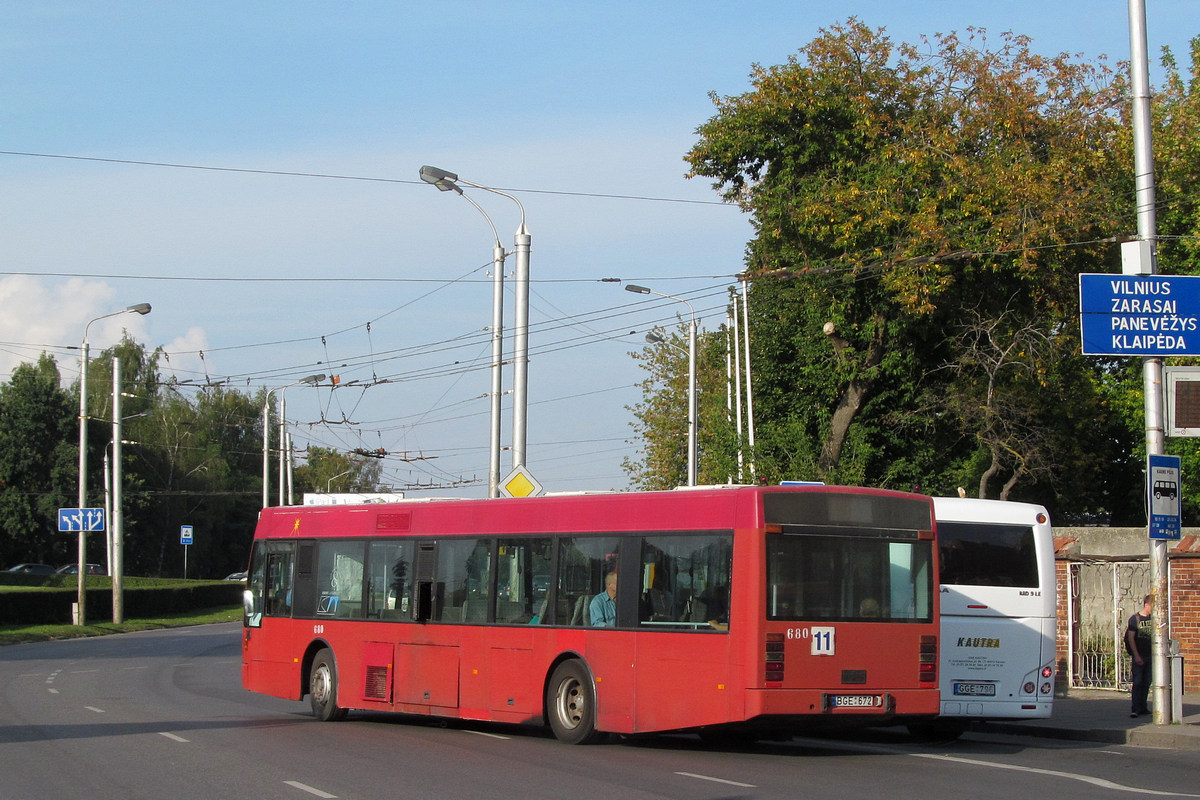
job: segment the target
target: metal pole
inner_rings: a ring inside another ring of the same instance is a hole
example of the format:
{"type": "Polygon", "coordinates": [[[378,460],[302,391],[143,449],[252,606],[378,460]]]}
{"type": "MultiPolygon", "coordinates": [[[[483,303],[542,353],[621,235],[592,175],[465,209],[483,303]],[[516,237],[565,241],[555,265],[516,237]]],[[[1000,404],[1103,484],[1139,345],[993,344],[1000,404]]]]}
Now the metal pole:
{"type": "MultiPolygon", "coordinates": [[[[87,339],[87,326],[82,344],[80,383],[78,478],[78,505],[80,509],[86,508],[87,493],[86,489],[87,473],[87,438],[88,400],[87,379],[89,359],[89,345],[87,339]]],[[[77,599],[75,624],[81,626],[85,625],[86,615],[85,610],[86,600],[85,577],[86,549],[86,532],[82,523],[78,535],[78,558],[79,572],[77,578],[77,599]]]]}
{"type": "Polygon", "coordinates": [[[113,547],[113,556],[109,570],[111,582],[112,600],[112,623],[123,623],[123,525],[122,462],[123,424],[121,398],[121,362],[119,357],[113,356],[113,434],[112,511],[110,519],[113,547]]]}
{"type": "Polygon", "coordinates": [[[103,457],[103,470],[105,519],[110,522],[106,526],[106,540],[105,567],[109,575],[112,575],[113,563],[112,510],[112,483],[111,463],[107,447],[103,457]]]}
{"type": "Polygon", "coordinates": [[[491,341],[491,358],[490,426],[489,447],[489,498],[499,498],[501,440],[503,341],[503,291],[505,251],[497,236],[493,251],[493,297],[491,341]]]}
{"type": "Polygon", "coordinates": [[[292,438],[289,431],[285,435],[287,494],[287,505],[294,505],[294,456],[292,438]]]}
{"type": "Polygon", "coordinates": [[[697,326],[694,309],[688,302],[690,313],[688,360],[689,360],[688,390],[688,486],[697,486],[697,432],[698,428],[696,370],[697,326]]]}
{"type": "Polygon", "coordinates": [[[520,227],[515,236],[515,253],[516,257],[515,286],[514,367],[513,401],[512,462],[514,469],[525,466],[527,449],[528,360],[529,291],[531,238],[524,220],[524,211],[522,206],[522,218],[520,227]]]}
{"type": "Polygon", "coordinates": [[[742,372],[740,343],[741,337],[738,320],[737,298],[735,293],[733,307],[729,316],[733,332],[732,347],[734,358],[734,371],[733,380],[735,391],[736,422],[738,481],[744,483],[745,475],[743,437],[744,437],[742,390],[741,376],[742,372]]]}
{"type": "MultiPolygon", "coordinates": [[[[1151,274],[1156,273],[1156,195],[1152,141],[1151,101],[1145,7],[1144,0],[1129,0],[1133,137],[1134,141],[1135,199],[1139,240],[1150,242],[1151,258],[1147,266],[1151,274]]],[[[1168,643],[1170,630],[1166,540],[1149,538],[1150,548],[1149,557],[1155,620],[1152,638],[1152,678],[1153,716],[1155,724],[1170,724],[1171,690],[1169,683],[1168,643]]],[[[1143,358],[1143,382],[1147,455],[1156,455],[1165,453],[1164,438],[1162,384],[1162,359],[1157,357],[1143,358]]]]}
{"type": "Polygon", "coordinates": [[[742,272],[741,276],[742,288],[742,308],[743,322],[741,331],[744,350],[745,378],[746,382],[746,404],[748,447],[750,454],[749,470],[751,478],[755,477],[754,451],[755,445],[755,430],[752,393],[750,347],[750,329],[748,319],[748,280],[746,274],[742,272]]]}
{"type": "Polygon", "coordinates": [[[279,445],[278,468],[279,481],[277,505],[281,506],[285,505],[285,489],[286,477],[285,473],[286,433],[286,397],[284,388],[280,388],[279,427],[278,439],[279,445]]]}
{"type": "Polygon", "coordinates": [[[267,390],[264,399],[262,430],[263,443],[262,462],[262,508],[269,507],[269,441],[270,435],[269,402],[270,395],[272,390],[267,390]]]}

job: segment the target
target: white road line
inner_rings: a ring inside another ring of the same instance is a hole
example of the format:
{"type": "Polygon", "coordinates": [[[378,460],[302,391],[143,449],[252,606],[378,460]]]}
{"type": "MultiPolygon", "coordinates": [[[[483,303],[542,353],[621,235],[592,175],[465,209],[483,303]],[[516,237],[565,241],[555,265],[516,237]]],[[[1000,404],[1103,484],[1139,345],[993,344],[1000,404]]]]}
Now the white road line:
{"type": "Polygon", "coordinates": [[[285,784],[301,790],[321,798],[336,798],[337,796],[320,790],[297,781],[284,781],[285,784]]]}
{"type": "Polygon", "coordinates": [[[59,694],[59,690],[58,690],[54,688],[50,688],[49,690],[48,688],[49,693],[54,694],[59,694]]]}
{"type": "Polygon", "coordinates": [[[88,669],[84,670],[74,670],[69,673],[71,674],[78,674],[95,673],[99,672],[99,669],[88,669]]]}
{"type": "Polygon", "coordinates": [[[162,736],[171,740],[182,743],[188,743],[189,740],[175,734],[167,732],[158,732],[160,736],[162,736]]]}
{"type": "Polygon", "coordinates": [[[471,730],[465,730],[464,732],[485,737],[506,740],[510,739],[512,737],[493,733],[471,730]]]}
{"type": "Polygon", "coordinates": [[[746,788],[756,788],[756,785],[729,780],[687,772],[676,772],[677,775],[729,785],[746,788]]]}
{"type": "Polygon", "coordinates": [[[1155,796],[1200,798],[1200,794],[1194,794],[1153,790],[1127,786],[1103,779],[1080,774],[986,761],[945,755],[912,753],[913,757],[923,758],[990,768],[1000,769],[1052,776],[1075,780],[1102,788],[1114,790],[1155,796]]]}
{"type": "Polygon", "coordinates": [[[91,706],[85,706],[86,709],[97,713],[106,713],[103,709],[91,706]]]}
{"type": "Polygon", "coordinates": [[[149,669],[148,665],[142,665],[138,666],[128,666],[122,668],[123,671],[136,670],[140,670],[149,669]]]}

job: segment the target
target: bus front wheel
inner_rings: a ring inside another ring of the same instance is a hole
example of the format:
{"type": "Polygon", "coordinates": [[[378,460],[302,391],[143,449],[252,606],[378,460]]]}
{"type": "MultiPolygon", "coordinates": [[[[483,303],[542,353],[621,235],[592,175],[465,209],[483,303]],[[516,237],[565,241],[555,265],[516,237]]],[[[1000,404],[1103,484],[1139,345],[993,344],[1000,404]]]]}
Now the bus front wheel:
{"type": "Polygon", "coordinates": [[[347,710],[337,706],[337,673],[332,651],[323,647],[315,656],[310,675],[309,686],[310,702],[315,718],[321,721],[337,721],[345,718],[347,710]]]}
{"type": "Polygon", "coordinates": [[[596,712],[595,687],[584,665],[579,660],[569,660],[560,664],[553,672],[547,690],[546,705],[550,726],[556,738],[567,744],[586,744],[598,741],[601,735],[595,728],[596,712]]]}

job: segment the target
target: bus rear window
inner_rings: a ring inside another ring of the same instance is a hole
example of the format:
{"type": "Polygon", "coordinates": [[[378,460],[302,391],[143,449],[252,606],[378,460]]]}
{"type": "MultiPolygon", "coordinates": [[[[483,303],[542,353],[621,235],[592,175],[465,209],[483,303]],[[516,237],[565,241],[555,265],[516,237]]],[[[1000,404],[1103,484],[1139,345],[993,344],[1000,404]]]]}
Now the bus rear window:
{"type": "Polygon", "coordinates": [[[766,616],[773,620],[926,622],[932,621],[933,597],[932,543],[926,540],[904,541],[839,536],[785,535],[768,535],[766,616]]]}
{"type": "Polygon", "coordinates": [[[1003,586],[1034,588],[1039,586],[1033,528],[1023,525],[1008,525],[992,523],[938,521],[938,532],[941,584],[1003,586]]]}

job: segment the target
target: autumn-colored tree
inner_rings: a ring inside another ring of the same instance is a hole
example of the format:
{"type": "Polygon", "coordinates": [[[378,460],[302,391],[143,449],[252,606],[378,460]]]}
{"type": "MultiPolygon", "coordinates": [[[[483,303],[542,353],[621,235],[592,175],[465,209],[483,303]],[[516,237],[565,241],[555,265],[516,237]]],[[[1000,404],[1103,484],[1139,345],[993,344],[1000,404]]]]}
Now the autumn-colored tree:
{"type": "MultiPolygon", "coordinates": [[[[723,197],[751,214],[756,236],[747,246],[751,307],[760,451],[755,457],[768,479],[798,477],[899,486],[927,485],[955,463],[977,460],[984,440],[942,419],[915,420],[931,393],[943,394],[950,374],[938,368],[961,360],[952,331],[970,308],[989,316],[1007,308],[1017,329],[1034,321],[1067,343],[1043,352],[1073,358],[1075,273],[1115,258],[1111,244],[1100,242],[1121,229],[1113,183],[1122,84],[1101,66],[1035,54],[1026,38],[1006,33],[994,42],[978,29],[897,46],[882,32],[853,19],[824,31],[783,66],[754,68],[750,93],[713,99],[718,113],[698,129],[700,139],[687,156],[693,175],[711,178],[723,197]]],[[[1017,462],[1001,463],[1001,483],[1012,480],[1017,462]]],[[[1012,422],[1037,411],[1013,407],[1012,422]]],[[[1044,394],[1026,397],[1030,404],[1050,402],[1044,394]]]]}

